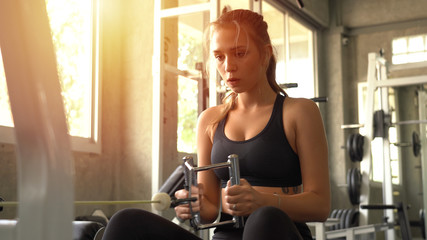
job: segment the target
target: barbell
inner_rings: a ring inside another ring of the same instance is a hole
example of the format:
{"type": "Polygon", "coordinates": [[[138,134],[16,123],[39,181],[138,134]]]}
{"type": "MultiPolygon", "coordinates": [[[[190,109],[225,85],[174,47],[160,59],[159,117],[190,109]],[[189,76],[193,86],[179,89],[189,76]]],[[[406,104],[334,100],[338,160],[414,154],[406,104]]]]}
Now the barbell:
{"type": "MultiPolygon", "coordinates": [[[[362,135],[358,133],[353,133],[348,136],[347,139],[345,148],[352,162],[359,162],[363,160],[364,150],[364,145],[365,137],[362,135]]],[[[398,147],[412,147],[412,151],[415,157],[419,156],[420,155],[421,147],[421,141],[419,136],[417,132],[413,131],[411,139],[411,142],[402,142],[390,143],[398,147]]]]}
{"type": "MultiPolygon", "coordinates": [[[[374,112],[374,114],[373,118],[374,124],[374,132],[378,132],[383,128],[391,126],[400,125],[423,124],[427,124],[427,120],[408,120],[395,122],[391,122],[391,118],[390,114],[384,114],[386,113],[382,110],[378,110],[374,112]]],[[[366,125],[361,123],[360,123],[357,123],[353,124],[345,124],[341,125],[341,129],[351,129],[362,128],[366,125]]],[[[381,136],[381,133],[377,133],[380,134],[381,136]]]]}

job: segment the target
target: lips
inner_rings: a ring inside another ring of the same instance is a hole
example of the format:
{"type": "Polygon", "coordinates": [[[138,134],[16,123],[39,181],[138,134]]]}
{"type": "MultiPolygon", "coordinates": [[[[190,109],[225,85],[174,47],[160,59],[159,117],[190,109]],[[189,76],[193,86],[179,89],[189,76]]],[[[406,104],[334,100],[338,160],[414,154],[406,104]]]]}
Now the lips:
{"type": "Polygon", "coordinates": [[[227,84],[230,86],[235,86],[237,83],[238,85],[239,79],[237,78],[228,78],[227,80],[227,84]]]}

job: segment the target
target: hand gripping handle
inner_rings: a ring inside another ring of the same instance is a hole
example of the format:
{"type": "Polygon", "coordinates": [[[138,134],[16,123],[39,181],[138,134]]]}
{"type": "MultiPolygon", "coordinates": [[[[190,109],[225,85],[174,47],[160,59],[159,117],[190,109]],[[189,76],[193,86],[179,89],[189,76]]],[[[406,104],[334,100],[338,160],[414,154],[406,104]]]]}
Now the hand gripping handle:
{"type": "MultiPolygon", "coordinates": [[[[197,185],[197,171],[203,171],[213,169],[228,167],[231,185],[236,185],[240,184],[240,173],[238,156],[236,154],[232,154],[228,157],[228,161],[220,163],[204,166],[198,167],[194,167],[193,160],[191,157],[184,157],[184,163],[185,171],[184,169],[185,181],[185,187],[189,193],[189,197],[191,197],[191,185],[197,185]]],[[[232,220],[225,221],[208,224],[201,224],[200,212],[193,212],[191,208],[191,202],[190,204],[190,210],[193,217],[190,221],[191,225],[195,231],[202,229],[210,228],[228,224],[233,224],[234,227],[239,228],[243,227],[244,223],[243,217],[233,216],[232,220]]]]}
{"type": "MultiPolygon", "coordinates": [[[[189,156],[185,156],[183,159],[184,163],[184,173],[185,179],[184,188],[189,191],[188,192],[189,196],[188,196],[190,199],[192,192],[192,185],[197,186],[197,175],[194,169],[194,163],[193,158],[189,156]]],[[[192,209],[191,202],[189,202],[190,211],[193,218],[190,219],[190,224],[195,230],[200,223],[200,212],[194,212],[192,209]]]]}
{"type": "MultiPolygon", "coordinates": [[[[230,182],[232,186],[235,185],[239,185],[240,183],[240,175],[239,160],[237,155],[236,154],[232,154],[228,156],[228,163],[230,163],[229,170],[230,182]]],[[[244,226],[244,221],[243,217],[239,216],[233,216],[233,221],[235,222],[234,227],[239,228],[240,228],[244,226]]]]}

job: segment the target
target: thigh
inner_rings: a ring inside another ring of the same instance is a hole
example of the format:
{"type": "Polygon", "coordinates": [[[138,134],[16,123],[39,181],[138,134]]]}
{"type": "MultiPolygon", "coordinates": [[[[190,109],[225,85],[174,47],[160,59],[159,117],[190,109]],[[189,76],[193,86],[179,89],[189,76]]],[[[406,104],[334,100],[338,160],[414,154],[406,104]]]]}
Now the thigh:
{"type": "Polygon", "coordinates": [[[158,215],[139,209],[125,209],[118,212],[112,217],[105,230],[102,240],[111,240],[115,239],[128,240],[157,239],[172,240],[200,240],[200,238],[172,222],[158,215]]]}
{"type": "Polygon", "coordinates": [[[212,238],[212,240],[242,240],[243,231],[239,229],[236,229],[236,231],[231,230],[229,231],[219,231],[215,232],[212,238]]]}
{"type": "Polygon", "coordinates": [[[303,239],[298,229],[294,223],[289,217],[286,213],[279,209],[274,207],[263,207],[258,209],[250,215],[245,225],[243,236],[244,240],[262,239],[277,240],[290,239],[294,239],[298,240],[303,239]]]}

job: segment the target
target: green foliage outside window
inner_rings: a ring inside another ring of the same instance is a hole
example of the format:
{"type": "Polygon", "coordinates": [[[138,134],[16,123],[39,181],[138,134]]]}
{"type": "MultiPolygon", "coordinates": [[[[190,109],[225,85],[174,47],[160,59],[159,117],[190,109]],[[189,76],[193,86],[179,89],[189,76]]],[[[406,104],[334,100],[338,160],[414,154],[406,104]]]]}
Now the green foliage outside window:
{"type": "MultiPolygon", "coordinates": [[[[179,77],[178,92],[179,97],[178,102],[178,152],[195,153],[196,151],[196,129],[198,113],[198,84],[197,80],[179,77]]],[[[196,62],[202,62],[202,55],[201,38],[197,39],[188,33],[179,35],[179,50],[178,69],[195,69],[196,62]]]]}

